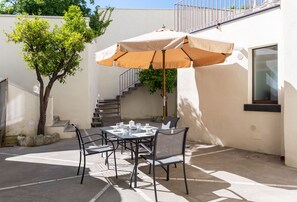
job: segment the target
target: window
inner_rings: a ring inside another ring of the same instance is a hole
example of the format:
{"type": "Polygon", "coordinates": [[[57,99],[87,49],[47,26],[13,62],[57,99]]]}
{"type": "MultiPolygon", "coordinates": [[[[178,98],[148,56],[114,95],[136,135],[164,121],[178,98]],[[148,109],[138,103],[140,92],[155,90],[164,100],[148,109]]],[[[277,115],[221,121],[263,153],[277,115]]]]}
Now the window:
{"type": "Polygon", "coordinates": [[[278,52],[277,45],[272,46],[264,47],[261,48],[253,49],[252,53],[253,61],[253,104],[278,104],[278,52]]]}

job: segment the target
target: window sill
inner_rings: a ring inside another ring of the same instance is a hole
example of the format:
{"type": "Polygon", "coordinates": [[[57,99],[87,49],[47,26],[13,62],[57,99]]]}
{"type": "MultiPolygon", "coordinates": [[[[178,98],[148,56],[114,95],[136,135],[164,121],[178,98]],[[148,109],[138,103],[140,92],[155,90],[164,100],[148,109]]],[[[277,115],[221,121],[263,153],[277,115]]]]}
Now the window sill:
{"type": "Polygon", "coordinates": [[[281,112],[281,105],[277,104],[244,104],[244,111],[253,111],[270,112],[281,112]]]}

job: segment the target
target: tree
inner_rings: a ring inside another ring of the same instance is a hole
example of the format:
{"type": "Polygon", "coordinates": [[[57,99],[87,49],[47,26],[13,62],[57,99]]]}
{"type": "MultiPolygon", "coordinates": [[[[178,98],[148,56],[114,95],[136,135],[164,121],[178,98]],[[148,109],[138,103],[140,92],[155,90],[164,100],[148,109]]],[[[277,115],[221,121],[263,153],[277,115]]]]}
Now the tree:
{"type": "MultiPolygon", "coordinates": [[[[140,82],[144,85],[149,87],[149,91],[151,94],[156,92],[158,90],[162,90],[163,86],[163,81],[162,70],[160,69],[153,69],[152,65],[147,69],[143,70],[139,72],[139,76],[140,82]]],[[[165,70],[166,84],[166,92],[171,93],[173,93],[174,88],[175,90],[177,75],[177,70],[175,69],[167,69],[165,70]]]]}
{"type": "MultiPolygon", "coordinates": [[[[70,6],[73,5],[79,6],[84,16],[89,16],[91,11],[91,9],[87,7],[86,1],[84,0],[1,0],[0,3],[0,13],[5,14],[25,13],[29,15],[36,15],[57,16],[63,16],[65,11],[67,11],[70,6]]],[[[94,4],[94,0],[91,0],[89,3],[94,4]]]]}
{"type": "MultiPolygon", "coordinates": [[[[42,18],[34,17],[34,19],[27,17],[19,17],[19,20],[15,23],[16,27],[11,33],[5,33],[9,41],[22,45],[22,49],[23,57],[29,69],[35,70],[37,79],[40,85],[39,93],[40,109],[40,114],[37,131],[37,134],[45,134],[44,132],[46,120],[46,111],[48,103],[48,100],[52,87],[56,81],[64,83],[67,76],[73,76],[78,69],[81,58],[79,53],[85,49],[85,43],[90,43],[98,33],[95,32],[87,26],[83,13],[78,6],[70,6],[68,12],[66,12],[63,18],[64,20],[61,26],[56,25],[52,28],[48,21],[42,18]]],[[[99,19],[102,21],[109,21],[109,19],[99,19]]],[[[108,24],[104,24],[103,29],[105,29],[108,24]]]]}
{"type": "MultiPolygon", "coordinates": [[[[89,9],[85,0],[0,0],[0,14],[22,14],[33,15],[56,16],[63,16],[68,9],[71,5],[75,5],[79,7],[84,17],[90,17],[89,25],[91,29],[93,29],[95,36],[101,36],[105,31],[111,21],[110,19],[112,11],[115,9],[110,7],[109,7],[99,13],[98,10],[99,6],[96,7],[92,14],[90,7],[89,9]]],[[[94,0],[90,0],[90,4],[94,4],[94,0]]]]}

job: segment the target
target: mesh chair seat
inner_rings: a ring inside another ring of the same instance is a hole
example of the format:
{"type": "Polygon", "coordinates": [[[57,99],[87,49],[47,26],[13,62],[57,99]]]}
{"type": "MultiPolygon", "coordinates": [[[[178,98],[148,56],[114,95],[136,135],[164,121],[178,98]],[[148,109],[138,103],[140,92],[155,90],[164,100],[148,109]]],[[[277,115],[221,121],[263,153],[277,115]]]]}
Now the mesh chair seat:
{"type": "Polygon", "coordinates": [[[114,150],[113,148],[107,145],[102,145],[98,146],[94,146],[96,147],[90,146],[90,147],[85,149],[86,153],[86,155],[90,155],[98,153],[110,152],[114,150]]]}
{"type": "Polygon", "coordinates": [[[155,167],[160,166],[164,169],[167,175],[166,179],[169,180],[169,164],[183,163],[183,169],[186,192],[188,195],[188,189],[186,176],[185,165],[185,148],[187,132],[189,128],[174,128],[176,129],[157,130],[156,134],[153,141],[154,146],[152,150],[143,144],[139,144],[151,154],[149,155],[141,155],[153,168],[153,178],[155,197],[156,202],[157,200],[156,184],[155,175],[155,167]]]}
{"type": "MultiPolygon", "coordinates": [[[[179,163],[183,162],[182,156],[178,157],[177,156],[173,156],[173,157],[164,158],[164,159],[155,160],[155,166],[165,165],[179,163]]],[[[151,155],[142,155],[142,156],[149,164],[153,164],[153,156],[151,155]]]]}

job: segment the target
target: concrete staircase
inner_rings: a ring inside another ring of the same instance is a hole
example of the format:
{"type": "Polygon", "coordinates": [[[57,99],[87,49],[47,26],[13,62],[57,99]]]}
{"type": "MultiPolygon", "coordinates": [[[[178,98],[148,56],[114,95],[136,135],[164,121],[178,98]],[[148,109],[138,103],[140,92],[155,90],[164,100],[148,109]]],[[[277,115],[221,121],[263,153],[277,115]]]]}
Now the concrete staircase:
{"type": "Polygon", "coordinates": [[[101,127],[102,125],[102,120],[101,122],[102,117],[120,117],[120,108],[121,108],[120,104],[120,100],[118,97],[115,99],[101,99],[97,100],[97,104],[96,105],[94,114],[93,112],[92,124],[91,122],[91,127],[101,127]]]}
{"type": "Polygon", "coordinates": [[[97,102],[93,116],[92,120],[91,127],[101,127],[102,125],[102,117],[121,117],[121,98],[122,98],[128,95],[131,91],[135,90],[141,85],[139,79],[139,72],[142,70],[133,68],[129,69],[123,73],[119,76],[119,95],[114,99],[98,99],[97,102]]]}
{"type": "Polygon", "coordinates": [[[51,134],[55,133],[59,133],[60,134],[60,138],[63,139],[73,138],[76,137],[75,129],[70,125],[70,121],[68,120],[60,120],[60,117],[58,116],[54,116],[53,120],[53,124],[52,125],[47,127],[47,133],[51,134]]]}
{"type": "Polygon", "coordinates": [[[137,89],[137,88],[142,85],[140,83],[136,83],[135,85],[129,88],[125,91],[123,91],[121,95],[116,96],[116,98],[114,99],[98,99],[97,102],[93,116],[92,120],[91,127],[101,127],[102,125],[102,120],[101,122],[102,117],[121,117],[121,98],[123,98],[129,94],[133,91],[137,89]]]}

